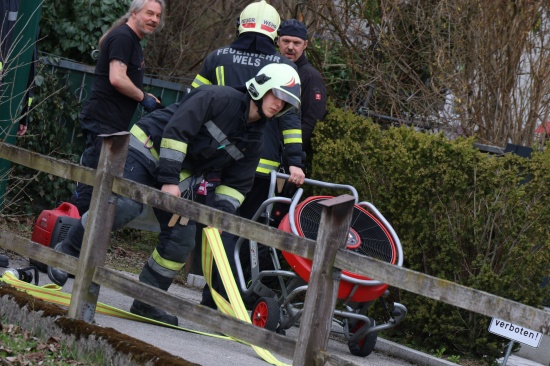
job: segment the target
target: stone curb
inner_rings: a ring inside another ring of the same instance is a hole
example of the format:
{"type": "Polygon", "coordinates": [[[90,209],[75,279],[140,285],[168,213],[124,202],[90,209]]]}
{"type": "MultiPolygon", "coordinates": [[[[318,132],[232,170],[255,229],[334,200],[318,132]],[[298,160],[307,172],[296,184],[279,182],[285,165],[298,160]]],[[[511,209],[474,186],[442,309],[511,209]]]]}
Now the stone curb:
{"type": "Polygon", "coordinates": [[[412,349],[398,344],[394,342],[378,337],[375,347],[375,350],[379,352],[384,353],[393,357],[407,361],[418,365],[427,366],[456,366],[458,364],[418,351],[412,349]]]}
{"type": "Polygon", "coordinates": [[[206,283],[206,282],[203,276],[192,274],[188,274],[187,279],[187,285],[198,289],[202,289],[206,283]]]}

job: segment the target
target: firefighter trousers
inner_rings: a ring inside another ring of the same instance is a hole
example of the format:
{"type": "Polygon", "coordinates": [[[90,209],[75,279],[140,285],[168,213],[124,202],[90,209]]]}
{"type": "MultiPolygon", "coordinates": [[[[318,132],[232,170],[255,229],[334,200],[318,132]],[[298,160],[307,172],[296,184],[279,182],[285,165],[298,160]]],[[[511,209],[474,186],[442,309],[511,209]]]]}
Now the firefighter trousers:
{"type": "MultiPolygon", "coordinates": [[[[183,226],[179,221],[172,227],[167,226],[173,214],[154,207],[155,215],[160,225],[160,232],[158,236],[158,244],[146,263],[140,275],[140,281],[165,290],[169,287],[173,279],[184,264],[186,259],[194,246],[195,230],[195,224],[192,220],[183,226]]],[[[123,177],[154,188],[157,184],[155,178],[147,167],[146,160],[142,159],[139,152],[135,152],[130,149],[128,154],[123,177]]],[[[122,196],[118,196],[117,205],[113,226],[113,230],[120,229],[139,216],[144,208],[143,204],[122,196]]],[[[86,212],[82,217],[79,223],[71,228],[68,234],[57,249],[64,253],[79,257],[87,219],[90,212],[86,212]]]]}

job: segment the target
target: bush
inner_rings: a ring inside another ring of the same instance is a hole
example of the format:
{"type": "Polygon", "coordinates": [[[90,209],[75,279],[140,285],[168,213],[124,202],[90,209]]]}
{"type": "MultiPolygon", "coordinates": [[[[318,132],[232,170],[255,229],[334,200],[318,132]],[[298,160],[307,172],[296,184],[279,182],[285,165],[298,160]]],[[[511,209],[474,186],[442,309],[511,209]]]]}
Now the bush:
{"type": "MultiPolygon", "coordinates": [[[[33,106],[29,114],[29,125],[27,133],[17,140],[20,147],[55,158],[77,162],[84,146],[72,142],[80,132],[78,118],[80,106],[77,100],[70,92],[70,82],[68,78],[68,72],[53,68],[39,63],[34,91],[33,106]]],[[[71,193],[74,189],[74,182],[55,176],[14,164],[8,183],[6,198],[6,206],[3,212],[32,215],[46,209],[51,209],[57,206],[60,202],[69,200],[71,193]]]]}
{"type": "Polygon", "coordinates": [[[88,64],[95,64],[95,59],[92,52],[97,49],[99,40],[103,33],[121,16],[125,14],[128,9],[131,0],[104,0],[100,1],[78,0],[72,1],[69,7],[64,0],[52,0],[43,2],[42,9],[42,16],[40,20],[41,38],[39,45],[41,51],[88,64]]]}
{"type": "MultiPolygon", "coordinates": [[[[404,127],[382,130],[367,119],[329,105],[329,112],[324,122],[318,124],[314,141],[317,151],[313,158],[314,179],[355,185],[361,199],[370,201],[382,212],[397,232],[403,244],[405,256],[405,267],[533,306],[541,306],[544,293],[541,283],[548,271],[550,260],[550,241],[548,225],[550,217],[548,182],[550,178],[550,150],[535,152],[530,160],[509,153],[500,157],[488,155],[472,148],[473,139],[448,140],[443,134],[425,134],[404,127]]],[[[501,339],[488,333],[489,318],[400,290],[399,299],[409,308],[409,313],[394,335],[427,349],[445,347],[451,352],[479,356],[499,356],[501,339]]]]}

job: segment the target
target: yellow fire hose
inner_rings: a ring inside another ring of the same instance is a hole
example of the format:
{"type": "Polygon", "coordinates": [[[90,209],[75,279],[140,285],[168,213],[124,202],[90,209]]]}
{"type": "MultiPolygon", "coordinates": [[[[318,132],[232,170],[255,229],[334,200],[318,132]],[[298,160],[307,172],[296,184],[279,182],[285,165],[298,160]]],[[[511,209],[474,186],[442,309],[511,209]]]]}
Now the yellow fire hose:
{"type": "MultiPolygon", "coordinates": [[[[211,289],[212,295],[220,311],[225,314],[230,315],[244,321],[251,323],[250,319],[239,292],[230,267],[220,235],[217,229],[209,227],[204,229],[202,244],[202,263],[205,280],[211,289]],[[213,261],[215,261],[228,297],[228,301],[211,287],[213,261]]],[[[71,294],[62,292],[60,286],[53,284],[38,286],[19,280],[12,272],[6,272],[0,277],[0,281],[4,282],[39,299],[52,303],[68,307],[71,300],[71,294]]],[[[168,324],[134,314],[103,303],[98,302],[96,309],[98,313],[152,324],[165,326],[193,333],[230,340],[235,338],[193,330],[168,324]]],[[[278,366],[289,366],[277,360],[269,351],[256,346],[251,345],[257,354],[268,363],[278,366]]]]}
{"type": "MultiPolygon", "coordinates": [[[[226,314],[230,315],[248,323],[252,323],[242,300],[230,267],[228,260],[219,232],[216,228],[209,227],[204,229],[202,243],[202,260],[204,276],[219,310],[226,314]],[[212,260],[216,262],[224,287],[229,298],[229,302],[211,287],[212,277],[212,260]]],[[[268,351],[257,346],[251,345],[255,352],[267,362],[277,366],[288,366],[278,360],[268,351]]]]}

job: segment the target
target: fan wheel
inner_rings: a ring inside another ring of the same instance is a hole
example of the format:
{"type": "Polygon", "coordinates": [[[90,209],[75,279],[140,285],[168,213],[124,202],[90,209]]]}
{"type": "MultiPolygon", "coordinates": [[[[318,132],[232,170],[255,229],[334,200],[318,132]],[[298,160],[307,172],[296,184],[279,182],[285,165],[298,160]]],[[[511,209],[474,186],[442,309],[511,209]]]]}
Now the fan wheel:
{"type": "Polygon", "coordinates": [[[279,306],[278,301],[272,298],[266,297],[262,297],[258,299],[253,307],[251,315],[251,320],[252,324],[265,329],[272,331],[276,331],[279,322],[280,316],[279,306]]]}

